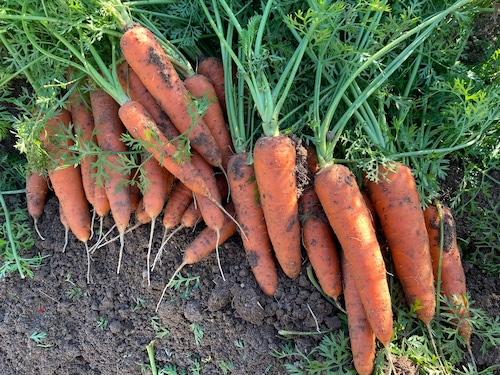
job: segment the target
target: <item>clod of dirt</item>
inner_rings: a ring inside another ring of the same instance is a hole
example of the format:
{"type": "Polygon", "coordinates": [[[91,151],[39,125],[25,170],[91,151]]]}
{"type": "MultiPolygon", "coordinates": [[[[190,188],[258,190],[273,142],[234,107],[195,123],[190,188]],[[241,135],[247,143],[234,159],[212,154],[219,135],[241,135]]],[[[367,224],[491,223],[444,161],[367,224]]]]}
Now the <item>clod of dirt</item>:
{"type": "Polygon", "coordinates": [[[230,289],[233,296],[232,303],[233,301],[233,306],[237,315],[246,321],[252,323],[256,325],[262,325],[264,320],[266,316],[264,308],[260,305],[258,299],[257,295],[253,289],[245,288],[237,285],[230,289]]]}

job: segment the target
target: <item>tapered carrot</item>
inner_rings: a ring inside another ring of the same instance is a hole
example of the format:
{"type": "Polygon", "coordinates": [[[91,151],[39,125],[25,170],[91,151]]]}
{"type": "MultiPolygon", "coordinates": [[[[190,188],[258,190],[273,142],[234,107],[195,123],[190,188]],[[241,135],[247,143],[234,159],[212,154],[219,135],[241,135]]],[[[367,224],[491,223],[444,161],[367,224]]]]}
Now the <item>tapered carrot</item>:
{"type": "Polygon", "coordinates": [[[302,241],[308,257],[310,261],[319,283],[324,293],[338,303],[338,298],[342,292],[342,276],[338,253],[333,233],[314,188],[309,188],[304,191],[299,200],[300,210],[302,220],[302,241]]]}
{"type": "Polygon", "coordinates": [[[47,179],[42,175],[38,173],[34,172],[29,172],[26,181],[26,197],[28,214],[32,217],[34,224],[35,229],[40,238],[44,240],[38,228],[38,223],[40,219],[43,214],[46,201],[48,194],[49,189],[47,179]]]}
{"type": "Polygon", "coordinates": [[[271,296],[275,294],[278,284],[278,276],[271,243],[269,237],[264,216],[258,195],[257,186],[254,169],[251,164],[247,164],[248,154],[241,153],[232,155],[229,159],[227,167],[227,174],[230,187],[232,200],[234,204],[237,218],[246,233],[246,237],[242,237],[243,244],[248,262],[251,268],[258,285],[265,294],[271,296]]]}
{"type": "Polygon", "coordinates": [[[376,348],[376,340],[360,296],[357,289],[355,280],[357,276],[352,265],[341,252],[340,256],[342,268],[343,289],[345,304],[347,315],[350,344],[355,368],[359,375],[369,375],[373,373],[376,348]]]}
{"type": "Polygon", "coordinates": [[[424,216],[416,183],[410,168],[400,163],[395,163],[390,166],[395,170],[391,170],[382,166],[378,169],[382,175],[379,182],[371,181],[367,182],[368,193],[374,205],[392,257],[396,274],[402,285],[408,304],[419,306],[416,312],[417,317],[428,326],[435,313],[435,292],[431,258],[427,233],[424,216]]]}
{"type": "Polygon", "coordinates": [[[105,192],[110,204],[111,214],[120,235],[120,247],[119,258],[117,268],[117,273],[120,272],[121,263],[124,245],[124,233],[130,221],[132,213],[132,206],[129,181],[131,177],[129,173],[125,173],[120,171],[121,162],[119,153],[128,151],[127,147],[121,140],[122,134],[126,131],[118,115],[119,105],[108,93],[101,89],[93,89],[90,94],[91,106],[94,117],[97,142],[104,152],[108,153],[106,157],[106,164],[104,167],[105,176],[104,181],[105,192]]]}
{"type": "Polygon", "coordinates": [[[270,239],[278,262],[285,274],[292,279],[297,278],[300,272],[302,259],[301,254],[300,227],[298,215],[298,205],[296,173],[296,155],[295,146],[288,136],[279,135],[272,137],[262,137],[258,139],[254,147],[253,157],[255,174],[261,203],[270,239]]]}
{"type": "MultiPolygon", "coordinates": [[[[204,228],[196,238],[191,242],[189,246],[185,249],[182,262],[173,274],[163,291],[156,308],[157,311],[159,307],[167,288],[168,288],[175,277],[186,265],[194,264],[201,261],[217,249],[219,245],[223,243],[236,233],[237,227],[236,223],[228,216],[225,216],[224,224],[220,231],[217,233],[208,227],[204,228]]],[[[226,209],[230,215],[234,215],[234,207],[231,201],[226,205],[226,209]]]]}
{"type": "Polygon", "coordinates": [[[466,297],[467,292],[466,287],[466,280],[457,240],[455,220],[450,209],[438,202],[428,206],[424,211],[425,220],[430,242],[430,249],[433,267],[434,278],[437,283],[440,278],[439,288],[442,295],[443,295],[455,304],[455,313],[462,319],[458,323],[458,331],[469,347],[472,331],[472,327],[466,319],[470,314],[466,297]]]}
{"type": "MultiPolygon", "coordinates": [[[[60,158],[56,166],[49,169],[48,173],[51,184],[62,208],[65,213],[68,224],[73,234],[86,245],[90,237],[91,229],[91,225],[90,212],[87,199],[84,192],[81,174],[79,166],[65,166],[60,158]]],[[[57,157],[61,158],[61,153],[67,152],[68,143],[57,143],[54,138],[56,134],[64,134],[71,121],[71,115],[66,109],[62,109],[53,117],[48,119],[44,130],[41,136],[42,143],[49,156],[57,157]]]]}
{"type": "Polygon", "coordinates": [[[212,56],[204,57],[199,59],[197,67],[197,73],[206,77],[211,81],[216,93],[219,102],[222,110],[225,114],[226,112],[225,83],[224,82],[224,68],[223,64],[221,60],[217,58],[212,56]]]}
{"type": "Polygon", "coordinates": [[[347,167],[339,164],[331,164],[320,170],[315,176],[314,187],[329,222],[343,250],[348,261],[352,264],[354,273],[356,277],[356,286],[374,333],[386,348],[390,342],[393,332],[391,299],[388,285],[385,265],[369,213],[353,174],[347,167]]]}
{"type": "Polygon", "coordinates": [[[170,230],[178,226],[181,222],[182,215],[190,204],[193,198],[193,195],[191,190],[185,186],[182,182],[178,181],[174,188],[169,196],[164,209],[163,216],[163,224],[166,230],[170,230]]]}
{"type": "Polygon", "coordinates": [[[208,106],[203,116],[204,121],[214,137],[221,152],[222,163],[221,164],[223,169],[227,171],[227,163],[228,159],[233,153],[233,148],[231,136],[228,128],[226,125],[224,114],[216,94],[214,87],[208,78],[200,74],[194,74],[194,75],[187,77],[184,82],[189,92],[198,98],[205,98],[208,102],[208,106]]]}
{"type": "Polygon", "coordinates": [[[179,131],[188,137],[193,148],[197,150],[208,163],[213,166],[221,166],[221,153],[213,136],[199,114],[195,112],[193,100],[171,62],[153,33],[140,25],[134,24],[127,28],[121,37],[120,46],[123,54],[130,66],[139,77],[148,90],[160,104],[162,108],[179,131]]]}

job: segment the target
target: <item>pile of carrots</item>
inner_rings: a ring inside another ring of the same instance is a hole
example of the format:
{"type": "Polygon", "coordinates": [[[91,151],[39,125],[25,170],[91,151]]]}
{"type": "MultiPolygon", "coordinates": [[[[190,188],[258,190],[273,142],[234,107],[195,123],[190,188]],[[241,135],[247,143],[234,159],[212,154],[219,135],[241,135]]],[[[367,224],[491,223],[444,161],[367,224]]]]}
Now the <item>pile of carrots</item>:
{"type": "MultiPolygon", "coordinates": [[[[161,217],[165,233],[163,243],[180,228],[192,227],[203,221],[205,227],[184,251],[183,259],[172,278],[185,266],[201,261],[236,233],[240,234],[250,267],[263,293],[273,297],[278,287],[280,269],[291,279],[297,279],[307,256],[324,293],[337,301],[343,293],[355,366],[359,374],[370,374],[373,370],[377,339],[386,349],[394,338],[392,310],[387,268],[393,269],[402,286],[406,300],[421,321],[429,328],[436,311],[436,290],[454,300],[460,333],[466,343],[470,342],[471,328],[467,321],[466,286],[451,212],[438,203],[423,209],[411,169],[399,163],[381,164],[377,181],[365,178],[361,187],[350,168],[337,163],[319,168],[314,149],[307,149],[307,167],[311,181],[302,191],[297,188],[296,148],[301,146],[285,135],[258,139],[253,150],[253,164],[248,163],[248,155],[234,153],[225,117],[224,71],[220,60],[209,57],[199,61],[196,74],[188,77],[180,76],[159,42],[147,28],[134,23],[125,28],[119,44],[124,59],[115,67],[123,92],[122,96],[113,96],[90,79],[85,83],[91,88],[88,100],[73,90],[66,106],[48,120],[40,138],[47,155],[63,155],[73,151],[71,142],[54,142],[56,134],[74,133],[80,145],[92,143],[105,154],[104,178],[96,179],[96,158],[90,154],[75,166],[58,162],[51,164],[46,177],[36,173],[29,174],[26,185],[28,209],[36,224],[42,215],[49,184],[59,200],[62,224],[86,245],[87,255],[106,241],[103,237],[89,246],[93,233],[93,212],[102,219],[110,213],[118,231],[122,251],[125,234],[135,224],[151,224],[150,250],[155,221],[161,217]],[[139,163],[141,171],[136,173],[120,168],[122,156],[130,151],[122,139],[125,132],[143,145],[139,163]],[[195,109],[200,98],[208,104],[201,113],[195,109]],[[142,190],[137,188],[138,174],[146,181],[142,190]],[[391,255],[383,253],[386,246],[391,255]]],[[[148,271],[152,268],[161,255],[161,248],[152,266],[148,252],[148,271]]],[[[121,251],[116,272],[120,271],[121,251]]]]}

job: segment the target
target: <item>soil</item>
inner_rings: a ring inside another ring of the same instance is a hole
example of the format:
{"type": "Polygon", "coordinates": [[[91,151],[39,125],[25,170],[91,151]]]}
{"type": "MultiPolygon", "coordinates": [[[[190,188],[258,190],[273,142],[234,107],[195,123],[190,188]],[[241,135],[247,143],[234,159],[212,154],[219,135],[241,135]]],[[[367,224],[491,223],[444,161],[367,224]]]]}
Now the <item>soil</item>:
{"type": "MultiPolygon", "coordinates": [[[[43,266],[36,270],[33,278],[20,279],[15,273],[0,280],[0,373],[4,375],[30,374],[55,375],[140,374],[142,364],[149,364],[146,347],[153,339],[157,366],[173,365],[191,375],[194,363],[201,364],[201,374],[223,374],[225,366],[230,373],[243,375],[284,374],[283,361],[269,355],[274,350],[281,350],[288,340],[278,334],[279,330],[310,332],[317,330],[337,330],[343,325],[338,310],[319,293],[307,277],[305,263],[299,277],[293,281],[280,273],[278,292],[274,297],[265,296],[257,286],[247,262],[239,237],[235,236],[220,247],[220,268],[215,253],[196,265],[186,266],[182,274],[186,277],[199,277],[180,286],[178,290],[168,288],[157,312],[156,306],[166,282],[181,261],[182,251],[203,227],[183,231],[174,236],[163,253],[161,262],[151,275],[151,286],[147,284],[146,260],[150,226],[145,225],[126,235],[120,274],[116,274],[120,243],[115,242],[93,252],[91,262],[91,283],[86,282],[87,260],[84,246],[70,234],[67,249],[63,252],[65,233],[59,220],[57,199],[52,196],[48,201],[39,228],[46,240],[37,239],[34,249],[22,256],[29,257],[38,254],[46,256],[43,266]],[[40,346],[29,336],[40,332],[47,333],[40,346]]],[[[500,317],[500,283],[498,277],[486,275],[471,263],[464,262],[468,290],[475,305],[494,317],[500,317]]],[[[479,348],[481,343],[473,337],[472,346],[479,369],[500,363],[500,347],[494,347],[481,354],[479,348]]],[[[321,341],[321,335],[295,336],[294,345],[303,353],[307,353],[321,341]]],[[[460,167],[452,165],[449,177],[442,191],[455,191],[460,177],[460,167]]],[[[396,363],[402,374],[418,373],[411,362],[402,358],[396,363]]],[[[154,250],[159,248],[163,230],[158,224],[153,241],[154,250]]],[[[460,236],[467,238],[467,223],[459,220],[457,228],[460,236]]],[[[495,186],[489,199],[499,198],[500,187],[495,186]]],[[[104,221],[105,231],[112,226],[112,218],[106,217],[104,221]]],[[[494,19],[489,14],[487,23],[494,19]]]]}

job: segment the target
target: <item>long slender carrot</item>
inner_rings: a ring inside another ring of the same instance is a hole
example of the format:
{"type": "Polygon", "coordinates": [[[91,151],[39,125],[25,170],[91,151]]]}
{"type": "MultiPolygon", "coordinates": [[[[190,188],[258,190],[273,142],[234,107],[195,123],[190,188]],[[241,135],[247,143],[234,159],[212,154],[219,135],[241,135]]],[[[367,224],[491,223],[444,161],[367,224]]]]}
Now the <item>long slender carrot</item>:
{"type": "Polygon", "coordinates": [[[38,228],[38,223],[40,219],[43,214],[46,201],[48,194],[49,189],[47,179],[42,175],[38,173],[34,172],[29,172],[26,179],[26,197],[28,214],[32,217],[34,224],[35,229],[40,238],[44,240],[38,228]]]}
{"type": "Polygon", "coordinates": [[[254,167],[261,203],[270,239],[278,262],[285,274],[292,279],[297,278],[301,270],[301,255],[300,224],[298,216],[298,205],[296,173],[296,153],[295,146],[288,136],[280,135],[279,136],[259,138],[255,144],[253,153],[254,167]]]}
{"type": "Polygon", "coordinates": [[[376,348],[376,340],[360,296],[357,289],[355,280],[357,276],[352,265],[341,251],[340,260],[341,258],[344,299],[347,315],[350,344],[355,368],[359,375],[369,375],[373,373],[376,348]]]}
{"type": "Polygon", "coordinates": [[[180,132],[188,136],[192,147],[198,151],[209,164],[217,167],[222,165],[221,153],[213,136],[199,114],[195,113],[193,106],[194,103],[185,86],[160,44],[151,31],[144,27],[134,24],[127,28],[121,37],[120,46],[123,54],[128,63],[163,109],[180,132]]]}
{"type": "Polygon", "coordinates": [[[368,193],[374,205],[392,257],[396,274],[402,285],[408,304],[420,306],[416,311],[417,317],[428,326],[435,313],[435,290],[429,244],[424,216],[416,183],[410,168],[400,163],[394,163],[391,170],[382,166],[378,169],[382,176],[379,182],[371,181],[367,182],[368,193]]]}
{"type": "MultiPolygon", "coordinates": [[[[236,223],[228,216],[226,214],[223,227],[218,233],[207,227],[203,229],[197,237],[191,242],[189,246],[185,249],[182,262],[173,274],[163,291],[156,308],[156,312],[159,307],[167,288],[168,288],[175,277],[186,265],[194,264],[201,261],[217,249],[219,245],[223,243],[236,233],[237,227],[236,223]]],[[[234,215],[234,207],[231,201],[226,206],[226,210],[230,215],[234,215]]]]}
{"type": "MultiPolygon", "coordinates": [[[[65,166],[60,158],[55,168],[49,168],[48,174],[51,184],[62,208],[65,213],[68,224],[73,234],[86,245],[90,237],[91,229],[91,223],[90,212],[84,190],[79,166],[65,166]]],[[[61,157],[60,152],[67,152],[66,148],[70,144],[55,144],[55,134],[65,134],[63,129],[68,127],[71,121],[71,114],[65,109],[61,109],[55,116],[47,120],[46,126],[41,136],[41,140],[44,147],[48,154],[53,157],[61,157]]]]}
{"type": "Polygon", "coordinates": [[[314,188],[311,187],[305,190],[300,197],[299,202],[302,225],[302,241],[305,248],[312,267],[317,277],[319,283],[324,293],[338,303],[338,298],[342,292],[342,275],[338,252],[333,233],[314,188]]]}
{"type": "Polygon", "coordinates": [[[248,154],[241,153],[232,155],[229,159],[227,167],[227,174],[231,192],[232,201],[234,204],[237,219],[245,230],[246,236],[242,238],[243,244],[246,254],[247,260],[251,268],[258,285],[265,294],[271,296],[275,294],[278,286],[278,276],[272,247],[262,209],[259,199],[254,169],[251,164],[247,164],[248,154]]]}
{"type": "Polygon", "coordinates": [[[189,92],[198,98],[205,98],[208,102],[208,106],[203,116],[203,119],[210,130],[216,141],[221,152],[222,163],[221,164],[223,169],[227,171],[227,162],[229,157],[233,154],[234,150],[230,133],[226,125],[224,114],[220,104],[214,87],[209,79],[203,75],[199,74],[195,74],[184,79],[184,82],[189,92]]]}
{"type": "Polygon", "coordinates": [[[432,261],[434,278],[437,283],[440,279],[439,287],[441,294],[447,297],[455,306],[454,311],[461,319],[457,323],[459,332],[469,348],[472,331],[472,327],[466,319],[470,314],[466,297],[466,278],[457,241],[456,226],[454,218],[450,209],[439,202],[436,203],[427,207],[424,211],[425,220],[430,242],[430,250],[432,261]],[[441,245],[441,234],[442,236],[442,248],[441,245]]]}
{"type": "Polygon", "coordinates": [[[112,216],[120,236],[120,249],[117,270],[118,274],[120,271],[124,245],[124,234],[131,218],[132,212],[132,206],[129,181],[131,177],[129,173],[124,173],[120,171],[121,163],[119,153],[128,151],[127,146],[121,141],[121,137],[125,129],[118,115],[118,111],[120,106],[108,93],[101,89],[93,89],[90,94],[91,105],[94,118],[97,141],[98,145],[106,152],[109,153],[106,158],[104,185],[107,197],[109,201],[112,216]]]}
{"type": "Polygon", "coordinates": [[[393,331],[392,320],[392,309],[385,265],[369,213],[353,174],[347,167],[339,164],[331,164],[320,170],[315,176],[314,187],[329,222],[343,250],[348,261],[352,264],[354,273],[356,277],[356,286],[372,328],[377,338],[387,347],[391,340],[393,331]]]}
{"type": "Polygon", "coordinates": [[[197,73],[206,77],[211,81],[216,93],[219,102],[222,110],[225,114],[227,109],[226,106],[224,72],[224,68],[223,64],[221,60],[215,57],[211,56],[207,56],[205,57],[201,57],[198,61],[197,69],[197,73]]]}

